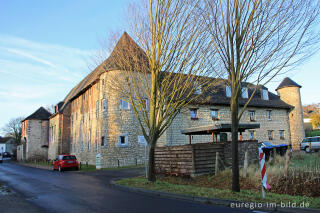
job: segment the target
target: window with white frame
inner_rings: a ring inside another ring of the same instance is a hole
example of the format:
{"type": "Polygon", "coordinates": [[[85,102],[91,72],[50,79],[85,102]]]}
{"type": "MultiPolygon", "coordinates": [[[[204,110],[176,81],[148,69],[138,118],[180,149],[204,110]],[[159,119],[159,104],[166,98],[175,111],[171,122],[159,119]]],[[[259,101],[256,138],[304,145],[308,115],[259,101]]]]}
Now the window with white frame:
{"type": "Polygon", "coordinates": [[[96,116],[98,119],[99,115],[99,100],[97,100],[96,103],[96,116]]]}
{"type": "Polygon", "coordinates": [[[98,139],[99,141],[98,136],[98,130],[96,130],[96,134],[95,139],[96,151],[98,148],[98,139]]]}
{"type": "Polygon", "coordinates": [[[127,147],[128,145],[128,135],[126,134],[121,134],[123,135],[119,135],[118,138],[118,146],[121,147],[127,147]]]}
{"type": "Polygon", "coordinates": [[[139,135],[138,138],[138,143],[141,145],[145,145],[143,146],[147,145],[147,142],[144,136],[143,135],[139,135]]]}
{"type": "Polygon", "coordinates": [[[149,104],[148,99],[142,99],[142,104],[144,109],[148,111],[149,109],[149,104]]]}
{"type": "Polygon", "coordinates": [[[226,88],[226,97],[231,97],[231,87],[230,86],[226,86],[225,90],[226,88]]]}
{"type": "Polygon", "coordinates": [[[211,114],[212,120],[218,120],[219,118],[219,116],[218,109],[211,109],[211,114]]]}
{"type": "Polygon", "coordinates": [[[130,108],[129,103],[128,102],[121,99],[120,102],[120,109],[127,110],[131,109],[130,108]]]}
{"type": "Polygon", "coordinates": [[[271,110],[267,110],[267,119],[270,120],[271,120],[271,110]]]}
{"type": "Polygon", "coordinates": [[[202,92],[201,88],[201,84],[198,82],[197,81],[194,85],[194,93],[197,94],[201,94],[201,90],[202,92]]]}
{"type": "Polygon", "coordinates": [[[255,140],[255,131],[253,130],[249,130],[249,140],[255,140]]]}
{"type": "Polygon", "coordinates": [[[106,99],[103,99],[102,102],[102,107],[103,111],[106,111],[107,109],[108,103],[106,99]]]}
{"type": "Polygon", "coordinates": [[[253,122],[253,120],[254,122],[256,118],[255,117],[255,111],[249,111],[249,120],[253,122]]]}
{"type": "Polygon", "coordinates": [[[262,92],[262,96],[263,100],[269,100],[268,91],[269,90],[263,89],[262,92]]]}
{"type": "Polygon", "coordinates": [[[285,131],[283,130],[279,130],[280,140],[284,140],[285,138],[285,131]]]}
{"type": "Polygon", "coordinates": [[[244,87],[242,88],[241,89],[241,97],[244,98],[248,98],[248,88],[244,87]]]}
{"type": "Polygon", "coordinates": [[[273,140],[273,136],[274,138],[273,134],[273,130],[268,130],[268,138],[269,140],[273,140]]]}
{"type": "Polygon", "coordinates": [[[197,115],[197,111],[199,110],[196,109],[190,109],[190,118],[193,120],[197,120],[198,119],[197,115]]]}
{"type": "Polygon", "coordinates": [[[101,146],[105,146],[106,145],[105,142],[105,136],[102,136],[101,139],[101,146]]]}

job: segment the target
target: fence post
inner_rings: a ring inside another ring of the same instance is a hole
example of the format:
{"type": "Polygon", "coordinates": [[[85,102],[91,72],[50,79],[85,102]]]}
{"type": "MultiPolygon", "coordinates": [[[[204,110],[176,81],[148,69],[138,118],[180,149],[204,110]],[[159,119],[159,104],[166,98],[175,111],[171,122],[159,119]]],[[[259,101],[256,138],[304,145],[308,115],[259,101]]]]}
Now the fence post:
{"type": "Polygon", "coordinates": [[[219,174],[218,173],[219,167],[219,152],[216,152],[215,166],[215,175],[219,174]]]}
{"type": "Polygon", "coordinates": [[[311,141],[308,142],[309,146],[309,152],[311,152],[311,141]]]}

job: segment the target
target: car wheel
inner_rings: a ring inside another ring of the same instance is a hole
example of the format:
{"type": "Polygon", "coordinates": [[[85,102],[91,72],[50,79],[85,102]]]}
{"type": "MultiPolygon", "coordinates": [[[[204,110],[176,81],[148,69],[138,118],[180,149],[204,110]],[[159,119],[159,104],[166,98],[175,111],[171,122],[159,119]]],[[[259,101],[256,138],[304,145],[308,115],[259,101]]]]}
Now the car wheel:
{"type": "Polygon", "coordinates": [[[75,170],[78,171],[79,169],[79,167],[76,167],[75,170]]]}
{"type": "Polygon", "coordinates": [[[311,151],[309,147],[306,147],[305,150],[307,153],[311,153],[309,152],[311,151]]]}
{"type": "Polygon", "coordinates": [[[60,165],[59,164],[58,171],[61,172],[62,172],[62,169],[60,165]]]}

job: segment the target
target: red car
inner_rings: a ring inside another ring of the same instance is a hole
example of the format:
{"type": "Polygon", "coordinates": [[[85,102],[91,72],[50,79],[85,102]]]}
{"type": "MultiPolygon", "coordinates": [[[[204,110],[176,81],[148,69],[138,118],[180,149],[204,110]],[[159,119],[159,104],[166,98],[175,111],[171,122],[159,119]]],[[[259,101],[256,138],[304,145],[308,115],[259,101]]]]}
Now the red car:
{"type": "Polygon", "coordinates": [[[59,155],[53,162],[53,170],[58,170],[60,172],[67,169],[74,169],[78,170],[79,168],[78,162],[75,155],[59,155]]]}

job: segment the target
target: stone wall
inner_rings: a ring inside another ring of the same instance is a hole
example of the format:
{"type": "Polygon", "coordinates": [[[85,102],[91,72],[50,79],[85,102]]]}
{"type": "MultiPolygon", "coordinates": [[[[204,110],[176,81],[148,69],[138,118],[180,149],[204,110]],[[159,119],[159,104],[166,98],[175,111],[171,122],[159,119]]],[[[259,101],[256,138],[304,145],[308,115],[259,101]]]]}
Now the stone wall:
{"type": "Polygon", "coordinates": [[[46,134],[48,130],[48,121],[34,120],[28,120],[26,130],[26,160],[41,159],[47,159],[48,157],[48,148],[44,146],[43,145],[47,143],[48,139],[47,137],[48,135],[46,134]]]}
{"type": "Polygon", "coordinates": [[[120,92],[115,91],[112,84],[108,79],[118,78],[122,75],[120,71],[111,71],[101,75],[100,80],[96,82],[88,90],[72,101],[71,106],[71,128],[72,148],[71,153],[76,154],[80,162],[86,162],[95,165],[95,157],[97,153],[101,153],[102,167],[112,167],[141,164],[145,162],[145,145],[138,143],[138,136],[142,134],[132,108],[128,109],[120,109],[120,100],[123,99],[120,92]],[[127,144],[119,145],[120,136],[124,136],[127,144]],[[104,110],[104,99],[107,103],[104,110]],[[101,139],[104,139],[103,144],[101,139]]]}
{"type": "MultiPolygon", "coordinates": [[[[249,141],[251,142],[238,142],[238,160],[240,167],[242,167],[244,163],[244,158],[245,148],[247,145],[248,149],[248,164],[254,164],[259,162],[259,153],[257,140],[256,142],[249,141]]],[[[224,142],[224,158],[225,162],[229,165],[232,165],[232,150],[231,143],[230,141],[228,142],[224,142]]]]}
{"type": "Polygon", "coordinates": [[[61,143],[60,124],[60,115],[61,114],[57,113],[56,114],[51,117],[50,116],[49,127],[49,142],[48,155],[48,159],[52,160],[56,158],[59,152],[59,144],[61,143]]]}
{"type": "Polygon", "coordinates": [[[289,114],[288,117],[290,125],[291,135],[292,147],[295,151],[300,149],[300,142],[304,139],[305,135],[304,125],[303,118],[303,112],[302,108],[300,92],[300,88],[298,87],[287,87],[279,89],[278,88],[278,92],[280,96],[281,100],[295,107],[294,108],[289,114]]]}
{"type": "MultiPolygon", "coordinates": [[[[223,123],[231,123],[231,113],[229,107],[225,106],[216,106],[192,105],[182,110],[177,116],[170,127],[166,130],[166,144],[161,144],[164,145],[172,146],[177,145],[181,145],[185,144],[189,142],[188,136],[181,134],[181,130],[184,129],[200,126],[223,123]],[[197,108],[198,119],[193,121],[190,117],[190,108],[197,108]],[[211,113],[211,109],[218,109],[219,115],[219,120],[212,120],[211,113]]],[[[241,118],[240,123],[260,123],[260,129],[255,129],[255,139],[259,141],[269,141],[275,144],[279,144],[283,143],[290,144],[290,130],[288,120],[288,114],[287,110],[283,109],[269,108],[264,108],[248,107],[241,118]],[[256,117],[255,122],[250,122],[249,111],[255,111],[256,117]],[[273,130],[273,140],[269,140],[268,135],[268,130],[273,130]],[[285,130],[284,139],[280,139],[280,130],[285,130]],[[267,110],[271,110],[271,119],[268,121],[267,114],[267,110]]],[[[196,135],[192,137],[192,143],[204,143],[212,141],[212,135],[196,135]]],[[[249,140],[249,132],[248,130],[243,133],[243,140],[249,140]]],[[[227,140],[231,140],[231,133],[227,133],[227,140]]]]}

